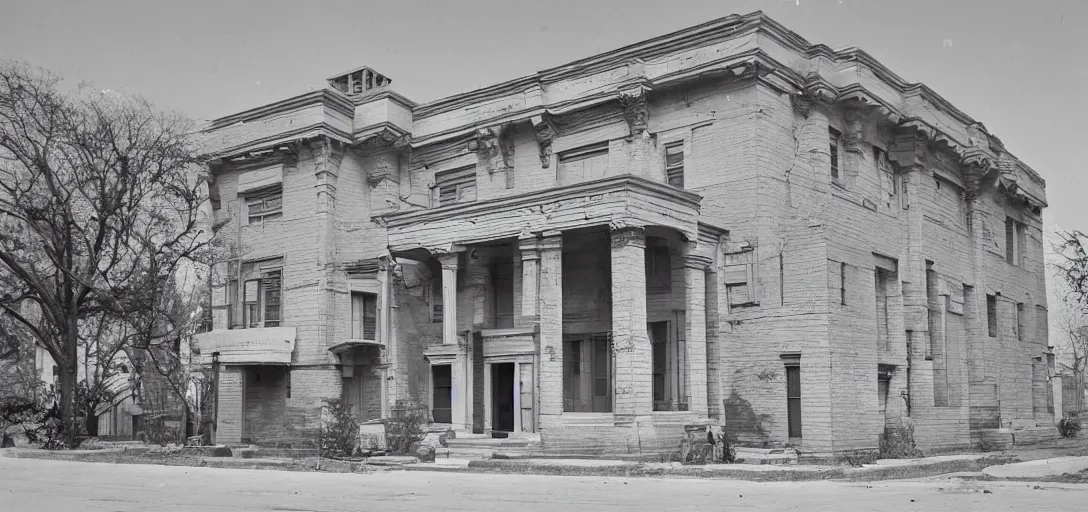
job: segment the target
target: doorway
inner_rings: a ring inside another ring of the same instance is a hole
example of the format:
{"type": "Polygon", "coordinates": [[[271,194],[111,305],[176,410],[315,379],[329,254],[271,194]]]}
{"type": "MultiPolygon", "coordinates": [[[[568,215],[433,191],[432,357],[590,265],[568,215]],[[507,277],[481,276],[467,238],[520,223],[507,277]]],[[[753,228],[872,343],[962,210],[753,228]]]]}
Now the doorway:
{"type": "Polygon", "coordinates": [[[432,404],[432,417],[434,423],[452,423],[452,366],[448,364],[432,365],[432,385],[433,389],[432,404]]]}
{"type": "Polygon", "coordinates": [[[490,365],[491,369],[492,399],[492,431],[501,432],[514,432],[514,393],[515,363],[496,363],[490,365]]]}

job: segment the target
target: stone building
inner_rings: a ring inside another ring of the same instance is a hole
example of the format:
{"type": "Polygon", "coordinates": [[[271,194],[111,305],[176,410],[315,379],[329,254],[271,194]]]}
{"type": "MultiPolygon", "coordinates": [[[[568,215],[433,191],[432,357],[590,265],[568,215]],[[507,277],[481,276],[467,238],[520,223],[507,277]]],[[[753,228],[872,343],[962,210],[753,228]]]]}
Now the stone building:
{"type": "Polygon", "coordinates": [[[362,421],[387,417],[398,399],[428,404],[434,422],[467,432],[538,433],[546,451],[595,453],[674,452],[685,424],[720,420],[746,444],[797,447],[814,454],[875,447],[886,422],[908,420],[922,447],[962,446],[995,429],[1053,427],[1041,229],[1046,183],[982,125],[924,85],[909,83],[859,49],[814,45],[758,12],[721,19],[471,92],[418,104],[393,91],[389,77],[365,67],[332,76],[326,88],[216,120],[206,129],[218,241],[231,256],[213,270],[214,330],[201,337],[201,358],[218,363],[218,442],[269,442],[312,437],[322,398],[344,397],[362,421]]]}

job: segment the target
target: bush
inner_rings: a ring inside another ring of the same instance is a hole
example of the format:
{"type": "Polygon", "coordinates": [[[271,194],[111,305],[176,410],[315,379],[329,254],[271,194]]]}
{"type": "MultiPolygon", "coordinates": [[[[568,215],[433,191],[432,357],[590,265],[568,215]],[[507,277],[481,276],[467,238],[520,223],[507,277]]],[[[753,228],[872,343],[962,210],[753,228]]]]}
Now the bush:
{"type": "Polygon", "coordinates": [[[857,450],[844,453],[840,458],[840,462],[848,465],[852,467],[860,467],[864,465],[873,463],[878,459],[877,452],[873,450],[857,450]]]}
{"type": "Polygon", "coordinates": [[[886,424],[883,432],[880,438],[878,457],[884,459],[896,459],[917,458],[923,455],[921,451],[916,446],[914,436],[914,428],[912,424],[900,422],[893,424],[886,424]]]}
{"type": "Polygon", "coordinates": [[[385,424],[385,433],[386,445],[389,452],[395,454],[415,455],[412,451],[413,445],[422,441],[425,436],[425,428],[431,418],[428,409],[424,406],[403,400],[398,400],[392,411],[391,417],[385,424]]]}
{"type": "Polygon", "coordinates": [[[1060,420],[1057,425],[1058,431],[1060,435],[1066,438],[1072,438],[1077,436],[1082,427],[1082,425],[1076,413],[1070,413],[1060,420]]]}
{"type": "Polygon", "coordinates": [[[359,426],[349,406],[340,399],[325,399],[321,435],[321,442],[320,453],[322,457],[333,458],[349,456],[353,455],[358,444],[359,426]]]}

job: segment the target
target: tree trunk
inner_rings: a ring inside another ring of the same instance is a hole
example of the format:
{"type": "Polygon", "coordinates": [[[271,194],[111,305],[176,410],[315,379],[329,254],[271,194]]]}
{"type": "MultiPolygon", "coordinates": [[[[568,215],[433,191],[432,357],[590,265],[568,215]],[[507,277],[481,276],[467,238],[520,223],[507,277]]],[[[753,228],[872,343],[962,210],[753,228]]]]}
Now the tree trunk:
{"type": "Polygon", "coordinates": [[[61,420],[63,427],[63,438],[70,446],[74,440],[77,429],[75,401],[75,394],[77,378],[77,369],[74,364],[67,362],[62,362],[57,366],[60,366],[59,384],[60,388],[60,402],[61,420]]]}

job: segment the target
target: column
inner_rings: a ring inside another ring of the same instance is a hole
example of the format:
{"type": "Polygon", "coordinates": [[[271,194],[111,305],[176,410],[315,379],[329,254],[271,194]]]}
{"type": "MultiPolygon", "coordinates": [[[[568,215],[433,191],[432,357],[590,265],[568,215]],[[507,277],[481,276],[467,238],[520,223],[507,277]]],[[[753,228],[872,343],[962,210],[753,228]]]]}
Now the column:
{"type": "Polygon", "coordinates": [[[522,291],[521,298],[522,303],[521,310],[521,324],[528,325],[538,322],[538,294],[540,259],[540,243],[536,237],[520,239],[518,244],[521,256],[521,269],[522,273],[521,280],[522,291]]]}
{"type": "Polygon", "coordinates": [[[443,334],[442,339],[444,345],[457,345],[457,292],[456,294],[458,262],[459,252],[439,254],[438,259],[440,263],[442,275],[443,317],[443,334]]]}
{"type": "Polygon", "coordinates": [[[611,236],[612,318],[612,330],[615,365],[613,411],[618,415],[632,416],[652,413],[652,351],[647,333],[645,250],[645,231],[640,227],[612,228],[611,236]]]}
{"type": "Polygon", "coordinates": [[[691,253],[694,248],[689,246],[683,256],[685,295],[685,379],[685,391],[690,410],[701,417],[708,416],[707,385],[707,338],[706,305],[706,270],[710,267],[711,261],[708,257],[691,253]]]}
{"type": "Polygon", "coordinates": [[[379,299],[379,336],[382,352],[380,372],[381,378],[381,418],[389,418],[391,405],[396,402],[396,385],[391,386],[389,380],[394,378],[397,358],[392,336],[392,304],[393,298],[392,287],[393,275],[391,256],[380,257],[380,270],[377,275],[381,285],[381,295],[379,299]]]}
{"type": "Polygon", "coordinates": [[[539,416],[556,415],[563,413],[563,313],[562,290],[563,283],[562,268],[562,236],[560,232],[545,232],[540,244],[539,307],[538,311],[540,326],[539,338],[540,342],[539,388],[539,416]]]}
{"type": "Polygon", "coordinates": [[[463,430],[466,424],[466,415],[467,381],[465,369],[466,365],[465,357],[461,355],[457,355],[453,360],[451,366],[451,427],[458,430],[463,430]]]}
{"type": "Polygon", "coordinates": [[[705,296],[706,306],[707,347],[706,351],[707,359],[707,390],[708,414],[711,418],[722,419],[723,400],[722,395],[721,363],[720,324],[717,266],[713,263],[705,277],[706,291],[705,296]]]}

